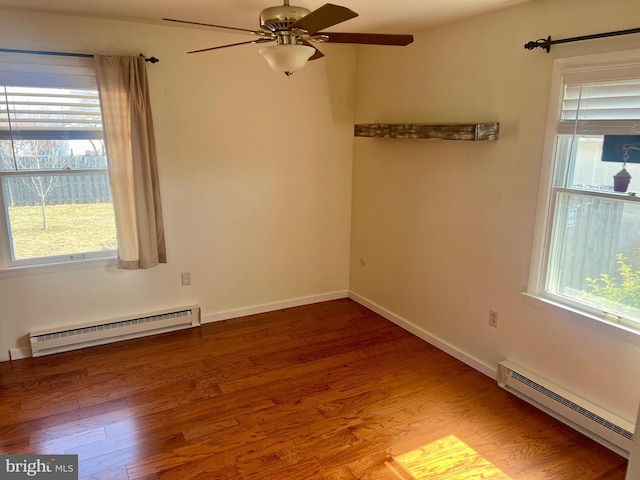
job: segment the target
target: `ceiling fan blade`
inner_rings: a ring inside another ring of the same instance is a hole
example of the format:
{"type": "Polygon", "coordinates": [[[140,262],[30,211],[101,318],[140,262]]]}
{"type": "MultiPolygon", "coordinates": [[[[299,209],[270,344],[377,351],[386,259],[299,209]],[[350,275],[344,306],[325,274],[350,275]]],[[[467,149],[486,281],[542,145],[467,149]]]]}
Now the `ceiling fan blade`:
{"type": "Polygon", "coordinates": [[[324,57],[324,55],[322,52],[309,42],[305,40],[301,40],[301,43],[307,46],[309,46],[315,49],[315,53],[309,58],[309,61],[315,60],[324,57]]]}
{"type": "Polygon", "coordinates": [[[261,36],[265,35],[265,32],[253,30],[227,26],[210,24],[203,23],[191,21],[187,21],[168,18],[163,18],[164,21],[194,25],[210,27],[224,29],[234,30],[261,36]]]}
{"type": "Polygon", "coordinates": [[[311,12],[290,26],[289,29],[294,30],[302,30],[310,35],[314,34],[320,30],[337,24],[358,16],[358,14],[348,8],[328,3],[317,9],[311,12]]]}
{"type": "Polygon", "coordinates": [[[320,41],[331,43],[365,44],[378,45],[401,46],[406,46],[413,42],[413,35],[407,34],[381,34],[359,33],[347,33],[325,32],[317,32],[317,35],[328,38],[324,38],[320,41]]]}
{"type": "Polygon", "coordinates": [[[206,48],[187,52],[188,54],[205,52],[214,50],[242,45],[248,44],[252,44],[265,43],[275,41],[275,38],[260,38],[255,40],[230,44],[219,46],[206,48]]]}

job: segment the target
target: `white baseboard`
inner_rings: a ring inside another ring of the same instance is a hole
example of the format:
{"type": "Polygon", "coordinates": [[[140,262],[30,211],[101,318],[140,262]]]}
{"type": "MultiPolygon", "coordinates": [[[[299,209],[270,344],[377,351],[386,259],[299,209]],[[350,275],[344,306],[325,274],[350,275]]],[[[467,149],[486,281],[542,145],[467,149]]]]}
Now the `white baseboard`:
{"type": "Polygon", "coordinates": [[[236,309],[206,314],[201,314],[201,323],[204,324],[251,315],[263,313],[294,307],[334,300],[348,298],[349,292],[345,290],[310,296],[297,298],[266,304],[258,305],[236,309]]]}
{"type": "Polygon", "coordinates": [[[9,359],[12,360],[16,360],[25,358],[29,358],[32,356],[31,353],[31,349],[29,348],[10,348],[9,351],[9,359]]]}
{"type": "Polygon", "coordinates": [[[352,291],[349,291],[349,298],[379,314],[385,318],[417,336],[425,341],[457,359],[469,366],[491,378],[496,379],[497,371],[497,367],[491,366],[481,361],[441,339],[431,334],[427,331],[408,320],[396,314],[374,302],[352,291]]]}

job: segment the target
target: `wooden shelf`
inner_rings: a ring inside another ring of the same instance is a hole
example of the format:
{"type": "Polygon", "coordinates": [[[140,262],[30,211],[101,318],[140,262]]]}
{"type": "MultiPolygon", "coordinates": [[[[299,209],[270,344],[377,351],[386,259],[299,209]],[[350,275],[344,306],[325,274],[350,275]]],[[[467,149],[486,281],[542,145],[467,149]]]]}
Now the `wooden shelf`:
{"type": "Polygon", "coordinates": [[[499,132],[499,123],[479,123],[475,124],[356,124],[354,130],[355,137],[411,139],[446,140],[478,141],[497,140],[499,132]]]}

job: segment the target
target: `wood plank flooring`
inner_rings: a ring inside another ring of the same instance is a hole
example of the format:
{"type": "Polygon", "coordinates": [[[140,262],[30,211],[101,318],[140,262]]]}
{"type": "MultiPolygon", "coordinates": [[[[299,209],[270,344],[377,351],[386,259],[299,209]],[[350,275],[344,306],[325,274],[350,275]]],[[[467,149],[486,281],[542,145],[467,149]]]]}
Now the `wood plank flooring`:
{"type": "Polygon", "coordinates": [[[594,480],[624,480],[627,461],[500,389],[494,381],[468,367],[351,300],[339,300],[205,325],[199,328],[34,359],[0,363],[0,453],[78,454],[81,480],[312,480],[397,479],[594,480]]]}

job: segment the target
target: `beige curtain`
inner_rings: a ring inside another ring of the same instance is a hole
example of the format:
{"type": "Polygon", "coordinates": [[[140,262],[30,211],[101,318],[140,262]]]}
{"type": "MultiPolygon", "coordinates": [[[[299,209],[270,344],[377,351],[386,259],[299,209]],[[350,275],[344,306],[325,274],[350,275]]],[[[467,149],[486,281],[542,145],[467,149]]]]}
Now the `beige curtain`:
{"type": "Polygon", "coordinates": [[[166,261],[166,252],[153,128],[145,63],[143,57],[124,57],[95,55],[95,66],[97,82],[103,112],[103,125],[118,238],[118,269],[139,269],[150,268],[166,261]]]}

